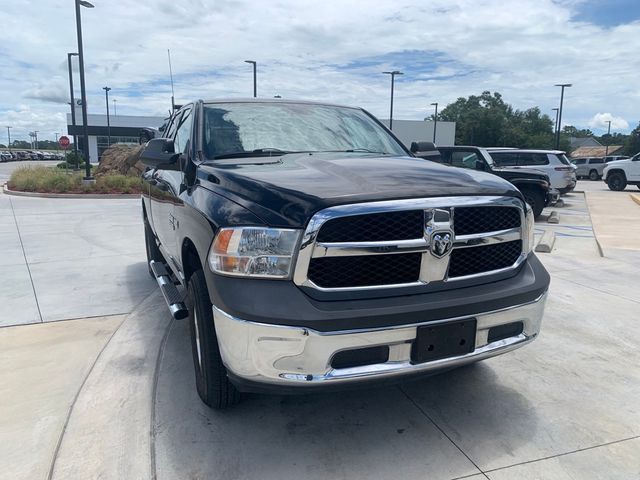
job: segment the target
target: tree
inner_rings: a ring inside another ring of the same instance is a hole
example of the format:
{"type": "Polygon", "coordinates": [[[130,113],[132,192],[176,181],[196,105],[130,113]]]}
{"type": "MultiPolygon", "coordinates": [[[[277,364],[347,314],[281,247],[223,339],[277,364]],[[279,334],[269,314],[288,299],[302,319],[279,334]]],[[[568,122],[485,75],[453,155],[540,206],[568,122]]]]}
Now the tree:
{"type": "Polygon", "coordinates": [[[640,122],[638,125],[628,136],[624,144],[624,153],[630,156],[640,152],[640,122]]]}

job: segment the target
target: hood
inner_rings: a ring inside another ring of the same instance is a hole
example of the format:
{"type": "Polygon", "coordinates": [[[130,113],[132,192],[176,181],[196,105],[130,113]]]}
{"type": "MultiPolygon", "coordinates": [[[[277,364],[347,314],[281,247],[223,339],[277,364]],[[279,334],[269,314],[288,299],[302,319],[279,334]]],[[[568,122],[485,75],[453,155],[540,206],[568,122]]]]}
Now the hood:
{"type": "Polygon", "coordinates": [[[470,195],[503,195],[520,197],[518,190],[508,182],[492,174],[450,167],[418,158],[336,153],[299,153],[267,158],[263,157],[258,158],[211,161],[198,165],[198,177],[202,185],[240,204],[261,218],[267,225],[302,227],[315,212],[324,208],[342,204],[399,199],[445,196],[470,195]]]}
{"type": "Polygon", "coordinates": [[[605,164],[605,168],[607,168],[611,166],[617,165],[621,166],[626,164],[630,164],[633,160],[631,158],[629,159],[622,159],[620,160],[610,161],[605,164]]]}

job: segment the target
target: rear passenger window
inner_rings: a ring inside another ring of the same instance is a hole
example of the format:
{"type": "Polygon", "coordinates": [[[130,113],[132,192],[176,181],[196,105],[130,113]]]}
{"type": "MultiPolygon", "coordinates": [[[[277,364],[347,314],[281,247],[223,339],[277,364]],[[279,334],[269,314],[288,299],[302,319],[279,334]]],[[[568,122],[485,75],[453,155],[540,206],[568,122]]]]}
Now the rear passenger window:
{"type": "Polygon", "coordinates": [[[500,167],[503,166],[513,166],[517,165],[517,154],[513,153],[497,153],[495,152],[490,154],[494,161],[496,165],[500,167]]]}
{"type": "Polygon", "coordinates": [[[465,168],[472,169],[476,169],[476,162],[478,158],[475,152],[455,151],[451,154],[451,162],[452,166],[465,168]]]}
{"type": "Polygon", "coordinates": [[[586,159],[578,159],[574,161],[574,164],[577,165],[584,165],[586,163],[586,159]]]}
{"type": "Polygon", "coordinates": [[[604,159],[602,158],[592,158],[591,160],[590,158],[589,164],[601,164],[605,163],[604,159]]]}
{"type": "Polygon", "coordinates": [[[546,154],[536,153],[519,153],[518,165],[528,166],[533,165],[549,165],[549,160],[546,154]]]}

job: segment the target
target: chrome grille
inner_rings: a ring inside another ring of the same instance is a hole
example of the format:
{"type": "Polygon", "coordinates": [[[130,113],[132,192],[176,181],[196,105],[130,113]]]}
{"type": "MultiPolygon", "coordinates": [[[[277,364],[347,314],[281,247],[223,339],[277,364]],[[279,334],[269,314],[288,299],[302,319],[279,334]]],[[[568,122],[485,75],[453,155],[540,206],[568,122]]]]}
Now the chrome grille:
{"type": "Polygon", "coordinates": [[[326,291],[416,286],[438,281],[452,281],[479,276],[490,275],[516,268],[526,257],[523,251],[524,206],[519,199],[510,197],[443,197],[348,205],[328,208],[314,215],[305,231],[294,274],[294,283],[326,291]]]}

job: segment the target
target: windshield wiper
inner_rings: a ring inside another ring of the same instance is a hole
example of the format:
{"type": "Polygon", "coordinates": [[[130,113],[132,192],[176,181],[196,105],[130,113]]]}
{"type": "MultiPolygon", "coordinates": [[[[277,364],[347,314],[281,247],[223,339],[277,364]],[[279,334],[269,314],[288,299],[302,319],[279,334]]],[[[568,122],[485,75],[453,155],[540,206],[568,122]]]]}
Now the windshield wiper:
{"type": "Polygon", "coordinates": [[[291,151],[287,151],[275,148],[261,148],[248,151],[241,151],[225,153],[215,156],[214,159],[237,158],[247,157],[264,156],[281,156],[286,154],[297,153],[301,153],[303,152],[291,151]]]}
{"type": "Polygon", "coordinates": [[[365,148],[351,148],[353,149],[337,150],[331,150],[313,151],[309,153],[368,153],[377,154],[388,155],[391,153],[387,152],[376,151],[365,148]]]}

